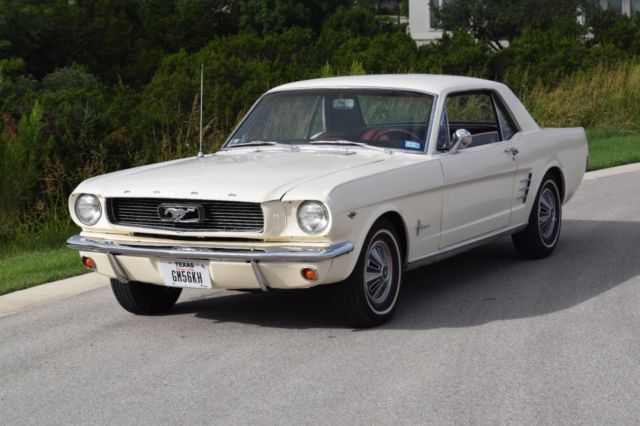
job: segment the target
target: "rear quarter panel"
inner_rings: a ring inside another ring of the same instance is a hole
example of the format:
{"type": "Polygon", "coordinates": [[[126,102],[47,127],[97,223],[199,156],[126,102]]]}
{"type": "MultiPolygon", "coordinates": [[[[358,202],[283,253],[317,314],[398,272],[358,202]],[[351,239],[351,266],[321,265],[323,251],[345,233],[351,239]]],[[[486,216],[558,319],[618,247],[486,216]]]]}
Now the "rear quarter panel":
{"type": "Polygon", "coordinates": [[[562,172],[564,193],[564,203],[568,202],[576,192],[582,180],[587,164],[588,151],[586,135],[583,128],[549,128],[522,132],[514,143],[520,152],[517,157],[518,169],[513,193],[517,196],[522,183],[531,172],[531,182],[528,194],[525,202],[514,197],[512,209],[512,224],[526,223],[540,185],[544,176],[551,168],[556,167],[562,172]]]}

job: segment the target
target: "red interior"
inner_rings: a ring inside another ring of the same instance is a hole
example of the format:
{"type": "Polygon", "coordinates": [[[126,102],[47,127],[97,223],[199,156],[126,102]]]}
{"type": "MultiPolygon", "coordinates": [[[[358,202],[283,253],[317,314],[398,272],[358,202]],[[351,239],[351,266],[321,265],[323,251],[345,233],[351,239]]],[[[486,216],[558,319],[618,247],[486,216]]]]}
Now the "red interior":
{"type": "Polygon", "coordinates": [[[378,142],[412,140],[425,141],[427,125],[412,124],[408,125],[404,124],[395,124],[393,125],[369,127],[355,134],[347,135],[343,133],[333,132],[325,132],[314,139],[334,139],[343,138],[348,140],[365,141],[380,141],[378,142]]]}

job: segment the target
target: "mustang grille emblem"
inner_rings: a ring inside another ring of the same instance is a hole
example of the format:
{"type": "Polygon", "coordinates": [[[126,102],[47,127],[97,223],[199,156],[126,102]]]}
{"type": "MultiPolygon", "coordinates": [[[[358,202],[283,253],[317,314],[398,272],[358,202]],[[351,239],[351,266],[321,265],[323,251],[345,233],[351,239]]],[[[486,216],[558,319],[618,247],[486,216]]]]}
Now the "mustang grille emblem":
{"type": "Polygon", "coordinates": [[[204,209],[202,205],[197,205],[195,204],[191,205],[161,204],[158,208],[158,212],[161,220],[167,222],[179,222],[181,223],[198,222],[204,219],[204,209]]]}

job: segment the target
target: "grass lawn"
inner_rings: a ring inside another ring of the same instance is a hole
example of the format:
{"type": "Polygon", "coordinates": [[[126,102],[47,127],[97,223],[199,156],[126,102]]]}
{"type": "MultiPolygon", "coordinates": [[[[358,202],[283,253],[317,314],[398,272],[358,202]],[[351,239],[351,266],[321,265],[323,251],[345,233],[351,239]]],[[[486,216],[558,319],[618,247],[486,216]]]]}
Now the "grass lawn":
{"type": "Polygon", "coordinates": [[[44,283],[82,274],[89,271],[82,266],[77,251],[62,247],[64,248],[21,253],[0,259],[0,295],[44,283]]]}
{"type": "Polygon", "coordinates": [[[617,166],[636,162],[640,162],[640,134],[635,133],[609,129],[591,129],[587,131],[589,150],[589,159],[588,170],[595,170],[617,166]]]}

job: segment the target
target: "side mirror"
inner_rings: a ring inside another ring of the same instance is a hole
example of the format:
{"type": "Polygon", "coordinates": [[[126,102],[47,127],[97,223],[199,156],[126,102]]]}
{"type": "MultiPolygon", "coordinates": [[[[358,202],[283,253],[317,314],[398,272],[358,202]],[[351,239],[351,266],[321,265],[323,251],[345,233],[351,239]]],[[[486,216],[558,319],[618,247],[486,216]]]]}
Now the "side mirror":
{"type": "Polygon", "coordinates": [[[455,154],[462,148],[466,148],[472,141],[472,135],[468,130],[464,129],[459,129],[453,134],[452,141],[452,145],[448,152],[451,154],[455,154]]]}

